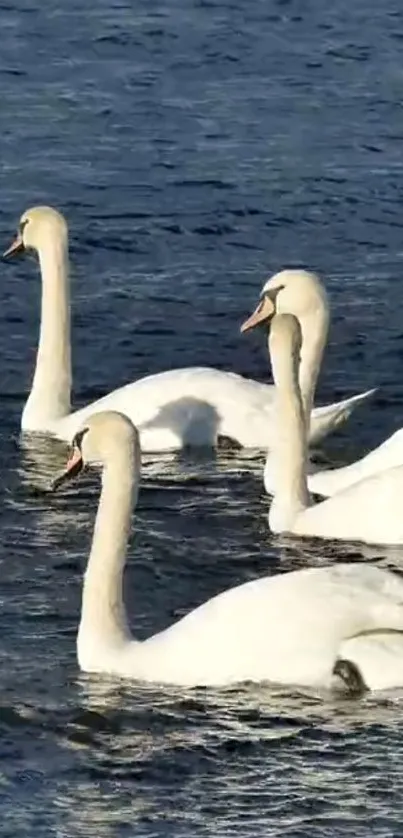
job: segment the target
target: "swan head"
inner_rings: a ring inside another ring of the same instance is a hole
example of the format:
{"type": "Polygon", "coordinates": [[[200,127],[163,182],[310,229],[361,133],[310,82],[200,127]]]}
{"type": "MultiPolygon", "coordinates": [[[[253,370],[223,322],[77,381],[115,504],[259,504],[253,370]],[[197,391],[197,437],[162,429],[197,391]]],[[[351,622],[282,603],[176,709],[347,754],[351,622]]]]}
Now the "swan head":
{"type": "Polygon", "coordinates": [[[282,270],[267,280],[262,289],[258,305],[250,317],[245,320],[241,327],[241,332],[245,332],[259,325],[268,324],[275,314],[292,314],[300,320],[319,313],[328,317],[328,306],[326,292],[317,275],[312,272],[298,269],[282,270]]]}
{"type": "Polygon", "coordinates": [[[140,454],[139,435],[137,430],[129,418],[122,414],[114,411],[103,411],[89,417],[75,434],[71,446],[68,461],[64,470],[55,480],[52,489],[56,489],[68,480],[75,477],[82,471],[86,464],[95,463],[105,466],[118,456],[123,454],[125,461],[132,459],[138,468],[140,464],[140,454]]]}
{"type": "Polygon", "coordinates": [[[12,243],[3,254],[3,257],[11,257],[28,249],[32,249],[38,252],[51,240],[56,240],[67,243],[68,229],[66,221],[62,214],[53,208],[46,206],[36,206],[25,211],[20,219],[16,237],[12,243]]]}

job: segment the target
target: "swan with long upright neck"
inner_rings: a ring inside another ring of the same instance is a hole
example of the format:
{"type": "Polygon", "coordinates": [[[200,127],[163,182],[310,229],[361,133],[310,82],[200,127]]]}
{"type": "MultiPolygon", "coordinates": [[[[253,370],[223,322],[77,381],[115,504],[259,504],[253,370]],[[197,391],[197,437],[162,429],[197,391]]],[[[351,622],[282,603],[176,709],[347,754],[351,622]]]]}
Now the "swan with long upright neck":
{"type": "Polygon", "coordinates": [[[140,642],[130,635],[123,597],[123,577],[133,504],[137,500],[141,470],[139,436],[129,419],[112,411],[91,416],[75,437],[66,470],[55,482],[55,488],[80,472],[84,463],[96,461],[102,468],[102,487],[90,554],[84,579],[81,616],[77,642],[78,662],[82,670],[153,682],[193,686],[226,685],[244,681],[268,681],[328,688],[337,675],[349,685],[373,689],[403,685],[403,645],[401,633],[403,629],[403,581],[393,574],[367,565],[343,565],[303,570],[248,582],[218,594],[166,629],[140,642]]]}
{"type": "Polygon", "coordinates": [[[271,319],[275,312],[291,313],[298,319],[301,329],[301,345],[299,371],[299,380],[304,410],[306,417],[311,416],[315,390],[328,334],[330,317],[327,293],[319,279],[314,273],[303,270],[286,270],[278,273],[265,282],[256,311],[241,325],[241,332],[246,332],[271,319]]]}
{"type": "MultiPolygon", "coordinates": [[[[34,207],[23,214],[16,240],[6,252],[7,256],[30,248],[38,253],[42,279],[42,308],[40,334],[36,365],[31,392],[22,415],[23,431],[49,433],[66,440],[70,439],[85,418],[93,413],[109,409],[118,410],[129,416],[139,429],[143,451],[179,449],[186,445],[215,445],[220,436],[228,437],[241,446],[266,448],[270,441],[270,425],[274,388],[235,374],[209,368],[187,368],[160,373],[123,386],[81,410],[70,413],[71,371],[68,231],[64,217],[51,207],[34,207]]],[[[315,301],[309,291],[310,282],[316,284],[313,275],[305,274],[305,283],[313,308],[305,307],[303,328],[305,340],[301,370],[302,384],[309,411],[312,406],[315,384],[327,331],[328,307],[324,292],[315,301]]],[[[371,396],[371,391],[313,411],[310,428],[310,441],[317,441],[346,419],[355,407],[371,396]]]]}
{"type": "Polygon", "coordinates": [[[301,347],[301,328],[296,318],[289,314],[277,314],[271,322],[269,345],[272,368],[276,389],[276,408],[277,428],[271,453],[271,464],[274,487],[274,495],[269,514],[269,523],[272,531],[329,538],[389,544],[403,544],[403,533],[402,497],[403,493],[403,467],[392,468],[371,477],[362,480],[316,505],[311,505],[307,482],[307,446],[306,417],[298,375],[301,347]]]}
{"type": "Polygon", "coordinates": [[[4,255],[7,256],[21,252],[32,246],[37,250],[42,279],[41,324],[36,364],[31,391],[23,412],[22,421],[22,428],[40,428],[46,425],[50,417],[54,422],[62,419],[69,414],[71,409],[70,396],[72,382],[70,328],[70,303],[68,273],[68,230],[63,216],[49,208],[37,208],[23,215],[21,219],[17,238],[4,255]]]}

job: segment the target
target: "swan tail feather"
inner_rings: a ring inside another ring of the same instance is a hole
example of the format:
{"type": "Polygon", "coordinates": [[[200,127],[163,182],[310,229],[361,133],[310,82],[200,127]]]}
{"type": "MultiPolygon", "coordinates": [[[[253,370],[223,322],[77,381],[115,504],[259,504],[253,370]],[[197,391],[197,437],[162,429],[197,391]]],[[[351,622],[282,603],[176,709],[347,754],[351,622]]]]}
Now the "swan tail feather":
{"type": "Polygon", "coordinates": [[[316,409],[312,412],[309,439],[310,444],[316,444],[342,424],[348,419],[356,408],[365,403],[377,392],[377,387],[339,402],[316,409]]]}

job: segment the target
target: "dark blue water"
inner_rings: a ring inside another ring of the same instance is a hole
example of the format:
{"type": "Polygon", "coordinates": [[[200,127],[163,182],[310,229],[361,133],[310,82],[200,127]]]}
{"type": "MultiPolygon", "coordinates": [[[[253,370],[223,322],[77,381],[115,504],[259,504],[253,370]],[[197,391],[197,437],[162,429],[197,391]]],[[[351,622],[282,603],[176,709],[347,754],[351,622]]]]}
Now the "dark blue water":
{"type": "MultiPolygon", "coordinates": [[[[322,271],[332,300],[332,332],[318,394],[325,401],[381,384],[375,403],[326,444],[326,457],[337,463],[353,458],[403,424],[403,284],[403,9],[397,0],[320,3],[297,0],[205,0],[68,2],[20,0],[0,5],[0,241],[7,247],[21,213],[32,204],[49,203],[64,211],[70,224],[73,285],[75,404],[81,404],[128,380],[177,365],[210,364],[266,380],[269,370],[262,335],[239,336],[239,327],[267,275],[284,266],[302,265],[322,271]]],[[[3,266],[0,287],[0,479],[2,508],[0,538],[0,835],[24,836],[244,836],[397,836],[401,834],[403,732],[400,696],[354,702],[255,687],[222,692],[158,689],[83,677],[79,673],[74,650],[83,575],[99,488],[94,474],[55,498],[36,493],[62,464],[66,449],[53,443],[28,447],[19,438],[19,418],[29,388],[37,337],[40,287],[34,262],[27,260],[3,266]]],[[[384,566],[402,568],[402,552],[271,538],[266,523],[267,500],[262,491],[262,456],[220,454],[216,456],[147,457],[127,576],[127,601],[135,632],[143,638],[221,589],[258,575],[341,559],[370,559],[384,566]]]]}

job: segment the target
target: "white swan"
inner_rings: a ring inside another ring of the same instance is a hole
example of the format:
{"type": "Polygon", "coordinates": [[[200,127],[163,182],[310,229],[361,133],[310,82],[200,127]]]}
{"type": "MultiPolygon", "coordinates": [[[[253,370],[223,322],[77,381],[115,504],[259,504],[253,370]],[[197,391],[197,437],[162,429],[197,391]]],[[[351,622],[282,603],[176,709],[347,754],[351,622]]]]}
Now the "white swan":
{"type": "MultiPolygon", "coordinates": [[[[242,446],[265,448],[269,445],[271,412],[274,388],[234,374],[208,368],[191,368],[169,371],[148,377],[120,388],[81,410],[71,413],[70,397],[71,385],[70,312],[68,266],[68,230],[64,217],[50,207],[35,207],[22,214],[17,238],[4,255],[8,256],[30,247],[38,253],[42,277],[42,306],[40,335],[35,372],[31,391],[22,416],[22,430],[49,433],[69,441],[86,416],[109,408],[124,412],[139,428],[143,451],[174,450],[187,445],[214,445],[220,435],[229,437],[242,446]]],[[[306,311],[308,326],[304,350],[305,370],[301,368],[308,401],[312,401],[328,320],[326,297],[322,292],[321,310],[306,311]]],[[[364,401],[371,393],[365,393],[313,411],[310,438],[317,441],[350,415],[355,406],[364,401]]]]}
{"type": "Polygon", "coordinates": [[[403,468],[403,427],[395,432],[385,441],[362,458],[347,466],[319,471],[315,471],[308,475],[308,484],[310,491],[316,494],[329,497],[365,478],[378,474],[390,468],[395,467],[403,468]]]}
{"type": "Polygon", "coordinates": [[[133,503],[137,500],[141,465],[138,433],[128,418],[111,411],[91,416],[75,437],[70,458],[65,471],[54,483],[55,488],[71,476],[78,474],[85,462],[94,461],[102,464],[102,487],[92,545],[84,580],[81,618],[77,643],[78,661],[82,670],[162,683],[185,685],[226,685],[243,681],[270,681],[311,686],[331,686],[334,673],[340,675],[349,687],[350,682],[373,689],[403,685],[403,646],[398,635],[389,632],[403,632],[403,581],[392,573],[362,564],[309,569],[255,580],[227,590],[211,599],[168,628],[144,641],[136,641],[130,634],[123,599],[123,576],[133,503]]]}
{"type": "Polygon", "coordinates": [[[271,455],[271,464],[274,481],[274,495],[269,514],[269,523],[272,531],[339,539],[356,540],[372,543],[403,544],[403,520],[401,499],[403,492],[403,467],[392,468],[357,483],[314,506],[310,506],[306,474],[307,453],[305,413],[298,378],[299,359],[301,348],[301,330],[297,319],[291,314],[281,314],[274,316],[271,325],[269,343],[271,361],[276,390],[276,407],[277,423],[271,455]]]}
{"type": "MultiPolygon", "coordinates": [[[[302,339],[301,358],[298,376],[305,415],[307,418],[312,407],[314,391],[320,367],[320,362],[326,341],[329,317],[325,291],[318,278],[314,274],[303,271],[290,270],[281,272],[270,279],[263,286],[259,303],[255,311],[242,325],[241,330],[246,331],[260,324],[267,324],[275,313],[290,313],[298,318],[301,328],[302,339]]],[[[328,470],[311,474],[309,472],[315,468],[308,462],[308,486],[313,493],[329,495],[334,492],[320,490],[331,485],[332,476],[340,474],[340,484],[343,473],[347,478],[347,469],[328,470]]],[[[264,469],[264,485],[268,494],[273,494],[274,488],[273,459],[269,450],[264,469]]],[[[272,417],[271,440],[276,432],[273,426],[272,417]]],[[[368,396],[376,391],[372,390],[363,395],[368,396]]],[[[403,431],[402,433],[402,464],[403,462],[403,431]]],[[[339,482],[334,490],[338,491],[339,482]]]]}

